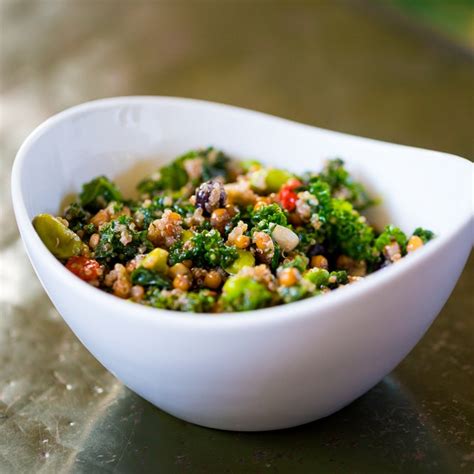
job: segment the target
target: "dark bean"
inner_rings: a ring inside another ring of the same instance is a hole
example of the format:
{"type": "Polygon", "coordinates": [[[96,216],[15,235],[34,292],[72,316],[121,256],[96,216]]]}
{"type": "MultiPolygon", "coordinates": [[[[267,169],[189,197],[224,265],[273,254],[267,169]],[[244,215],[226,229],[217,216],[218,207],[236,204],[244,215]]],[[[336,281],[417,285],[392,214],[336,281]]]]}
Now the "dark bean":
{"type": "Polygon", "coordinates": [[[311,258],[312,257],[318,255],[322,255],[327,258],[328,258],[328,253],[324,246],[320,244],[316,244],[312,246],[311,246],[308,251],[307,256],[311,258]]]}
{"type": "Polygon", "coordinates": [[[209,215],[216,209],[225,207],[227,196],[222,183],[216,180],[211,180],[201,184],[197,190],[195,195],[196,199],[196,207],[203,209],[204,215],[209,215]]]}

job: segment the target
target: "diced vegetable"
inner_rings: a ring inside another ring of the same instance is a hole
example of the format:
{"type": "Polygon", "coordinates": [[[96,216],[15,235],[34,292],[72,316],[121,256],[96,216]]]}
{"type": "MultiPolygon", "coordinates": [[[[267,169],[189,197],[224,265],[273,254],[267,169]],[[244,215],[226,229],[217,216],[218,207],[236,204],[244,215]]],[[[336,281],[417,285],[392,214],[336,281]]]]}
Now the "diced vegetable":
{"type": "Polygon", "coordinates": [[[230,274],[236,274],[243,268],[247,266],[251,267],[255,265],[255,258],[253,254],[249,251],[241,250],[237,250],[238,256],[236,260],[229,266],[225,270],[230,274]]]}

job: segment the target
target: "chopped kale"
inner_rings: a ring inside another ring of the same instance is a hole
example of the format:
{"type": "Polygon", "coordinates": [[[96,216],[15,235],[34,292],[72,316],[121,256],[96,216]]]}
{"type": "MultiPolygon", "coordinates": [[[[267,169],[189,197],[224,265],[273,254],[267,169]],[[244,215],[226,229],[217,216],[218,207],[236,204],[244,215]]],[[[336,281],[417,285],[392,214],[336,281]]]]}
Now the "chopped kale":
{"type": "Polygon", "coordinates": [[[147,194],[152,195],[157,192],[165,190],[180,190],[188,181],[188,176],[183,167],[183,161],[182,157],[169,164],[160,168],[156,175],[145,179],[140,182],[137,187],[138,191],[142,194],[147,194]]]}
{"type": "Polygon", "coordinates": [[[332,196],[338,198],[346,200],[350,202],[356,210],[363,210],[375,203],[371,200],[365,188],[361,183],[354,181],[349,173],[344,166],[344,161],[340,159],[334,159],[328,161],[323,171],[319,174],[319,178],[330,186],[332,196]]]}
{"type": "Polygon", "coordinates": [[[291,267],[295,268],[302,273],[306,270],[307,266],[308,266],[309,260],[306,256],[301,254],[297,254],[290,260],[282,264],[282,268],[291,268],[291,267]]]}
{"type": "Polygon", "coordinates": [[[387,225],[384,230],[377,238],[374,245],[378,252],[382,252],[386,246],[396,241],[399,245],[403,256],[406,252],[407,237],[399,228],[392,225],[387,225]]]}
{"type": "Polygon", "coordinates": [[[314,178],[310,181],[308,189],[311,194],[317,199],[318,205],[312,211],[313,213],[317,213],[319,220],[322,224],[326,223],[329,217],[331,210],[331,193],[329,185],[325,182],[317,178],[314,178]]]}
{"type": "Polygon", "coordinates": [[[315,286],[307,280],[304,279],[295,285],[289,287],[281,286],[278,289],[278,293],[284,304],[300,300],[312,296],[316,294],[315,286]]]}
{"type": "Polygon", "coordinates": [[[260,208],[252,212],[250,218],[252,224],[256,229],[261,230],[268,230],[273,225],[279,224],[280,225],[287,226],[287,217],[285,213],[281,207],[278,204],[274,203],[269,205],[260,207],[260,208]]]}
{"type": "Polygon", "coordinates": [[[342,270],[338,271],[334,271],[330,272],[328,280],[328,287],[334,289],[332,288],[336,288],[340,285],[343,285],[348,283],[348,276],[346,271],[342,270]]]}
{"type": "Polygon", "coordinates": [[[91,217],[91,213],[86,210],[77,202],[74,202],[67,206],[64,212],[64,217],[69,223],[69,228],[75,232],[82,229],[87,225],[91,217]]]}
{"type": "Polygon", "coordinates": [[[356,260],[373,260],[376,256],[373,250],[374,231],[367,223],[365,219],[357,212],[349,202],[339,199],[332,199],[329,223],[329,240],[332,246],[340,252],[356,260]]]}
{"type": "Polygon", "coordinates": [[[171,265],[186,260],[192,260],[195,265],[199,267],[211,268],[221,266],[223,269],[229,266],[238,258],[238,253],[236,247],[225,244],[223,239],[217,230],[213,229],[208,231],[204,230],[196,234],[188,241],[184,243],[181,241],[176,243],[170,250],[170,261],[171,265]]]}
{"type": "Polygon", "coordinates": [[[225,154],[223,152],[210,147],[205,151],[205,155],[203,160],[202,181],[208,181],[220,176],[227,180],[228,170],[228,165],[231,159],[225,154]]]}
{"type": "Polygon", "coordinates": [[[166,289],[170,288],[170,281],[166,278],[160,273],[156,271],[150,270],[143,267],[139,267],[132,271],[131,276],[131,280],[132,284],[137,285],[141,285],[145,287],[153,286],[162,289],[166,289]]]}
{"type": "Polygon", "coordinates": [[[180,197],[176,197],[166,192],[159,192],[159,194],[155,195],[152,200],[141,205],[135,203],[131,207],[131,209],[134,213],[135,220],[140,223],[140,227],[147,228],[156,219],[161,217],[165,209],[169,209],[180,214],[183,218],[192,215],[195,209],[195,207],[186,200],[180,197]]]}
{"type": "Polygon", "coordinates": [[[419,227],[418,226],[413,233],[413,235],[415,235],[421,238],[424,244],[428,242],[433,239],[435,235],[432,231],[419,227]]]}
{"type": "Polygon", "coordinates": [[[94,250],[94,256],[98,261],[108,262],[112,260],[123,262],[127,261],[135,257],[136,255],[145,253],[151,250],[153,246],[147,238],[146,231],[137,231],[131,218],[127,216],[120,216],[120,217],[107,223],[101,227],[99,232],[100,238],[98,245],[94,250]]]}
{"type": "Polygon", "coordinates": [[[114,201],[121,202],[123,198],[116,185],[105,176],[100,176],[83,185],[82,190],[79,196],[81,206],[91,212],[95,212],[106,206],[109,202],[114,201]]]}
{"type": "Polygon", "coordinates": [[[188,183],[190,179],[184,164],[187,160],[200,159],[202,164],[201,169],[201,175],[193,179],[192,184],[195,186],[200,184],[201,182],[210,180],[220,176],[226,179],[228,175],[228,165],[230,158],[221,151],[211,147],[201,150],[193,150],[179,157],[171,163],[160,168],[155,175],[140,182],[137,189],[143,194],[153,195],[158,192],[165,190],[171,190],[176,191],[180,189],[188,183]]]}
{"type": "Polygon", "coordinates": [[[155,289],[147,293],[147,301],[149,301],[150,305],[156,308],[173,310],[177,311],[200,312],[211,312],[216,302],[216,296],[214,292],[205,289],[195,292],[168,291],[166,290],[162,291],[155,289]]]}

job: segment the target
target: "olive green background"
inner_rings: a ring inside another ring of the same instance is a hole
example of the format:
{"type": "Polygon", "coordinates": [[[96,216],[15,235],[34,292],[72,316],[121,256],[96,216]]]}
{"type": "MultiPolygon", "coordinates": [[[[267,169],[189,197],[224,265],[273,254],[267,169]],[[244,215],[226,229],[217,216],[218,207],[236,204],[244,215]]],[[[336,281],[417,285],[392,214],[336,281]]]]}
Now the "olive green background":
{"type": "Polygon", "coordinates": [[[168,416],[133,394],[100,366],[71,333],[45,295],[26,258],[15,226],[9,194],[10,169],[15,154],[24,137],[41,121],[57,111],[89,99],[115,95],[150,94],[195,97],[247,107],[331,129],[473,157],[474,66],[472,50],[438,38],[430,28],[420,27],[384,8],[383,2],[324,2],[111,1],[4,0],[0,4],[1,137],[0,196],[0,472],[43,472],[284,473],[288,472],[369,473],[471,473],[474,469],[474,411],[473,402],[474,346],[473,260],[472,256],[449,302],[423,339],[397,369],[363,397],[333,416],[302,427],[271,433],[229,433],[197,427],[168,416]]]}

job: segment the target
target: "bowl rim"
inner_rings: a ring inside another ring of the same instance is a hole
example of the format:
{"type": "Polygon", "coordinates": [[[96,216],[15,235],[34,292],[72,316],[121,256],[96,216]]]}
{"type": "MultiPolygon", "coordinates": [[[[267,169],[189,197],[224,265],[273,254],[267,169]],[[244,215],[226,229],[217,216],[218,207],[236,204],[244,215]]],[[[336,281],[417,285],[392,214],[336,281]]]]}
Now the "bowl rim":
{"type": "Polygon", "coordinates": [[[150,321],[164,321],[157,314],[178,324],[188,324],[192,321],[201,326],[206,320],[213,325],[215,320],[222,321],[217,325],[240,324],[264,324],[268,321],[294,321],[297,317],[309,314],[313,317],[331,307],[346,305],[348,301],[367,294],[391,280],[406,274],[432,257],[440,248],[445,246],[467,225],[472,221],[472,213],[463,217],[456,225],[416,252],[405,257],[401,263],[381,269],[365,277],[363,281],[340,288],[327,294],[276,306],[241,312],[205,313],[184,312],[150,307],[124,300],[93,287],[68,271],[45,246],[35,231],[29,218],[20,185],[23,168],[31,149],[39,137],[59,123],[84,112],[110,107],[153,102],[171,105],[197,105],[230,110],[241,113],[248,114],[291,126],[315,130],[347,139],[359,140],[398,147],[402,150],[413,150],[427,152],[445,160],[461,160],[470,165],[473,173],[474,165],[469,160],[452,154],[392,143],[320,128],[249,109],[204,100],[165,96],[138,96],[112,97],[85,102],[66,109],[45,120],[32,131],[23,142],[17,153],[13,164],[11,180],[11,191],[14,211],[22,239],[29,242],[33,253],[37,254],[40,265],[47,264],[57,279],[67,286],[72,285],[89,301],[95,305],[107,305],[116,310],[114,315],[129,314],[150,321]]]}

